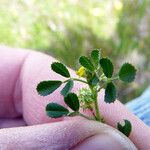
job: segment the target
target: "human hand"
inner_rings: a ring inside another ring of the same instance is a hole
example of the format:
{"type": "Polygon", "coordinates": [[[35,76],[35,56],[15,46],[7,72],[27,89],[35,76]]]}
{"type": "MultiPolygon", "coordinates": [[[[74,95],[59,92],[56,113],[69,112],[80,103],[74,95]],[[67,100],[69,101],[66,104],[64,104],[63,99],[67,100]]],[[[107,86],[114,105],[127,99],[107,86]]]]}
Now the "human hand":
{"type": "MultiPolygon", "coordinates": [[[[123,105],[117,101],[113,104],[109,104],[104,103],[102,97],[99,97],[100,109],[106,121],[110,126],[105,125],[93,121],[89,121],[79,117],[73,118],[49,119],[45,114],[45,107],[50,100],[65,105],[59,91],[57,91],[53,94],[47,97],[41,97],[37,94],[36,89],[37,83],[46,79],[60,79],[60,76],[49,70],[50,66],[50,63],[54,61],[52,57],[39,53],[30,51],[18,50],[10,49],[12,48],[0,47],[0,61],[1,59],[0,69],[0,128],[5,128],[0,130],[0,150],[63,150],[74,149],[74,150],[81,149],[95,150],[102,149],[127,149],[131,150],[135,148],[132,142],[133,141],[137,148],[143,150],[150,150],[150,145],[149,141],[150,135],[150,129],[143,122],[136,118],[133,114],[129,113],[123,105]],[[127,119],[131,121],[133,128],[130,137],[131,141],[127,138],[116,130],[110,127],[111,126],[115,127],[117,122],[124,119],[127,119]],[[7,128],[5,127],[16,127],[14,128],[7,128]],[[23,126],[25,127],[18,127],[23,126]]],[[[74,91],[76,91],[81,85],[76,83],[74,91]]]]}

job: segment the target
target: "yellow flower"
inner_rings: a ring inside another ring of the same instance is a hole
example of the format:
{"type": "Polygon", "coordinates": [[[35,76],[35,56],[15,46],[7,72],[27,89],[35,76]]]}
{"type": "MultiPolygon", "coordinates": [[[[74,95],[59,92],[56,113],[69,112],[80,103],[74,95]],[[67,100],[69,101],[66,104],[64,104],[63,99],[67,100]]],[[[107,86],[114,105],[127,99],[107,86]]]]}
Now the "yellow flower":
{"type": "Polygon", "coordinates": [[[80,67],[78,71],[76,73],[78,76],[83,77],[85,76],[85,69],[82,65],[82,67],[80,67]]]}

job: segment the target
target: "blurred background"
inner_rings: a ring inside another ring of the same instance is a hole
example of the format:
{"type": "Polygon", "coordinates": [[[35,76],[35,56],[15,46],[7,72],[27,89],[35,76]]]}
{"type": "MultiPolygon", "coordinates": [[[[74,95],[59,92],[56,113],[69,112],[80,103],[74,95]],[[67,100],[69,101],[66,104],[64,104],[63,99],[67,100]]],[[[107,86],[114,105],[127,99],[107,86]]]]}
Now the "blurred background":
{"type": "Polygon", "coordinates": [[[87,54],[94,48],[101,48],[103,51],[103,56],[108,55],[116,65],[116,70],[124,62],[132,62],[138,69],[137,81],[129,85],[118,83],[118,99],[124,103],[140,95],[150,84],[150,0],[104,0],[106,1],[98,0],[32,0],[0,0],[0,45],[5,45],[13,47],[26,48],[37,50],[52,55],[74,69],[78,69],[79,65],[77,60],[80,55],[87,54]]]}

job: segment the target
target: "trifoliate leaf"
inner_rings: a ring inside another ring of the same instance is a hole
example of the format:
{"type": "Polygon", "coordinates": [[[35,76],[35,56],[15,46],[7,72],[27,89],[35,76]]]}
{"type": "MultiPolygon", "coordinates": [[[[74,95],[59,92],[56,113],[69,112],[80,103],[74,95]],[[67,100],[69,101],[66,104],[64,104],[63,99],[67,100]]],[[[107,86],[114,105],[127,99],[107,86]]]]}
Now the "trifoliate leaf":
{"type": "Polygon", "coordinates": [[[69,112],[69,110],[62,106],[56,103],[49,103],[46,107],[46,112],[49,117],[54,118],[59,118],[63,116],[67,116],[69,112]]]}
{"type": "Polygon", "coordinates": [[[135,68],[132,64],[126,63],[124,64],[123,64],[119,72],[119,76],[120,80],[124,81],[125,82],[129,83],[133,81],[134,81],[136,74],[136,69],[135,68]]]}
{"type": "Polygon", "coordinates": [[[53,71],[65,77],[69,78],[70,76],[70,74],[66,66],[61,63],[57,62],[55,62],[51,64],[51,67],[53,71]]]}
{"type": "Polygon", "coordinates": [[[65,102],[72,110],[77,111],[78,111],[80,106],[78,98],[76,94],[74,93],[69,93],[64,99],[65,102]]]}
{"type": "Polygon", "coordinates": [[[64,97],[70,92],[73,87],[73,80],[69,80],[66,84],[64,88],[62,89],[61,93],[64,97]]]}
{"type": "Polygon", "coordinates": [[[93,72],[86,70],[86,79],[88,83],[89,85],[93,77],[93,72]]]}
{"type": "Polygon", "coordinates": [[[100,55],[100,50],[96,49],[92,51],[91,54],[91,58],[94,65],[96,69],[97,69],[99,65],[100,55]]]}
{"type": "Polygon", "coordinates": [[[55,81],[44,81],[39,83],[37,87],[37,92],[38,90],[39,95],[44,96],[46,96],[52,93],[58,88],[61,86],[62,82],[61,81],[57,81],[53,80],[55,81]]]}
{"type": "Polygon", "coordinates": [[[117,125],[117,129],[121,132],[128,137],[129,137],[130,134],[132,129],[132,125],[131,125],[130,121],[126,120],[124,120],[124,123],[126,124],[122,125],[119,123],[117,125]]]}
{"type": "Polygon", "coordinates": [[[80,64],[87,69],[91,71],[94,71],[94,67],[93,64],[92,64],[90,59],[85,56],[81,56],[79,60],[80,64]]]}
{"type": "Polygon", "coordinates": [[[105,102],[108,103],[113,103],[116,99],[116,89],[113,83],[111,82],[107,84],[105,92],[105,102]]]}
{"type": "Polygon", "coordinates": [[[100,64],[106,77],[109,78],[111,78],[113,74],[114,67],[111,61],[109,61],[111,60],[107,58],[103,58],[100,60],[100,64]]]}

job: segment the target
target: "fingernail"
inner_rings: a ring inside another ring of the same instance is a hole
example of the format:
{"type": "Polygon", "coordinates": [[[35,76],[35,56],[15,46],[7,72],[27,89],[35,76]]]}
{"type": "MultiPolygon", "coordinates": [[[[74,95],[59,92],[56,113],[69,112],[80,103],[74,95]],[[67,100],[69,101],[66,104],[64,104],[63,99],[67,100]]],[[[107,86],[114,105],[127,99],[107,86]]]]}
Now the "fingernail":
{"type": "Polygon", "coordinates": [[[128,146],[128,142],[124,141],[120,141],[119,139],[119,142],[117,138],[107,134],[100,134],[102,135],[97,135],[89,138],[84,141],[75,147],[73,150],[88,150],[86,149],[91,150],[125,150],[123,149],[130,150],[135,150],[135,149],[134,145],[133,148],[131,143],[131,145],[129,144],[128,146]]]}

